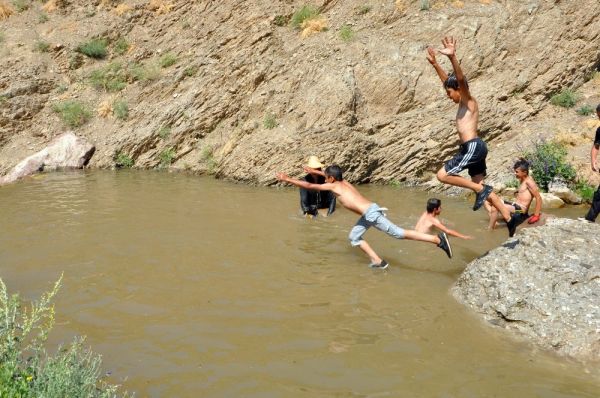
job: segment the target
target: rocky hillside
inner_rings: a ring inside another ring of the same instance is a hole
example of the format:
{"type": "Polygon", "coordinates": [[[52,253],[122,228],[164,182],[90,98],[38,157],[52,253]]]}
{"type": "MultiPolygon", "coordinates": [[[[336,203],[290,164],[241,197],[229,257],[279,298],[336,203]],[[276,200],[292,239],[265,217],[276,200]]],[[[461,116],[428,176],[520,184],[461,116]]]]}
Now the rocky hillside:
{"type": "Polygon", "coordinates": [[[314,18],[310,26],[295,27],[303,1],[123,0],[51,0],[45,3],[32,0],[0,0],[0,153],[0,171],[5,171],[25,157],[41,149],[54,137],[70,129],[94,143],[97,149],[90,166],[113,167],[117,161],[147,168],[160,166],[212,173],[220,177],[261,184],[273,184],[275,170],[294,172],[311,153],[346,167],[348,179],[359,182],[405,181],[426,184],[445,159],[451,157],[458,143],[454,127],[455,104],[448,100],[433,70],[424,58],[426,45],[438,45],[443,34],[458,37],[458,54],[481,109],[480,133],[489,142],[491,174],[501,180],[517,150],[538,136],[560,136],[570,141],[576,161],[586,165],[595,116],[585,116],[550,104],[549,97],[567,88],[579,93],[579,105],[600,103],[600,45],[600,3],[596,0],[564,1],[518,0],[416,1],[322,0],[308,1],[314,18]]]}

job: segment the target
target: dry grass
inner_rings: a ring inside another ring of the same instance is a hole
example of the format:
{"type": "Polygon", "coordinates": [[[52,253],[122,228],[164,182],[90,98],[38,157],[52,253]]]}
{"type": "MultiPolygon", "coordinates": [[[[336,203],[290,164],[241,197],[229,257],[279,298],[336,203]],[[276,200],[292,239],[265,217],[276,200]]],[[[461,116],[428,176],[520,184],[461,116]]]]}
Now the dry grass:
{"type": "Polygon", "coordinates": [[[46,12],[52,12],[60,8],[64,7],[64,0],[49,0],[42,6],[42,10],[46,12]]]}
{"type": "Polygon", "coordinates": [[[320,32],[326,30],[328,26],[326,19],[322,17],[311,19],[304,21],[301,25],[301,31],[302,29],[301,36],[304,38],[320,32]]]}
{"type": "Polygon", "coordinates": [[[174,6],[172,2],[167,1],[163,0],[150,0],[147,7],[149,10],[153,11],[157,14],[164,14],[168,13],[172,10],[174,6]]]}
{"type": "Polygon", "coordinates": [[[115,7],[113,11],[116,15],[121,16],[127,13],[132,10],[133,10],[133,7],[125,3],[120,3],[116,8],[115,7]]]}
{"type": "Polygon", "coordinates": [[[583,134],[570,131],[558,131],[555,135],[553,140],[558,143],[563,145],[570,146],[576,146],[581,145],[589,141],[588,140],[587,137],[583,134]]]}
{"type": "Polygon", "coordinates": [[[113,114],[113,102],[114,102],[113,98],[109,98],[100,103],[99,107],[97,109],[97,115],[103,118],[107,118],[113,114]]]}
{"type": "Polygon", "coordinates": [[[5,19],[11,16],[14,12],[14,11],[10,5],[5,2],[1,0],[0,1],[0,20],[5,19]]]}

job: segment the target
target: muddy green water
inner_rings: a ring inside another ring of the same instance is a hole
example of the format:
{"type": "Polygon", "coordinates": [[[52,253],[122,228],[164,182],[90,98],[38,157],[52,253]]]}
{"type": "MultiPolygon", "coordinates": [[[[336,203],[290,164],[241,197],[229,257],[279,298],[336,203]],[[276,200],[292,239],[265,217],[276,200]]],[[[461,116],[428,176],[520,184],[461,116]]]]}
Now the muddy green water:
{"type": "MultiPolygon", "coordinates": [[[[297,190],[290,188],[255,188],[186,175],[148,172],[95,172],[46,175],[0,188],[0,274],[11,291],[20,291],[25,299],[35,298],[64,272],[64,283],[56,302],[58,320],[50,344],[70,341],[73,335],[87,335],[87,343],[102,356],[111,380],[142,397],[461,397],[598,397],[600,381],[591,377],[583,368],[512,340],[502,332],[485,325],[452,299],[447,290],[468,262],[506,239],[505,229],[488,233],[485,212],[473,212],[461,199],[443,198],[443,217],[457,229],[478,236],[474,241],[453,240],[455,258],[450,262],[438,248],[422,243],[398,241],[372,229],[365,237],[391,265],[389,272],[369,270],[366,257],[348,244],[347,233],[358,217],[340,208],[331,219],[308,220],[299,216],[297,190]]],[[[426,193],[391,187],[364,186],[359,189],[371,199],[390,209],[389,218],[403,226],[413,226],[427,199],[426,193]]],[[[584,210],[571,208],[560,215],[579,216],[584,210]]]]}

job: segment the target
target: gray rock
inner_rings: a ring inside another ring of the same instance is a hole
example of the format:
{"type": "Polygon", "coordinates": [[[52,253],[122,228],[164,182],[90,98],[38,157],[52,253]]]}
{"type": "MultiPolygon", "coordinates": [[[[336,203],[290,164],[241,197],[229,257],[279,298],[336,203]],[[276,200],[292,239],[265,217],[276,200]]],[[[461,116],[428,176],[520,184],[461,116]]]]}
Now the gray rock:
{"type": "Polygon", "coordinates": [[[469,264],[451,290],[455,298],[475,311],[491,324],[513,331],[516,335],[525,337],[542,347],[555,351],[559,354],[583,361],[600,361],[600,225],[562,218],[548,219],[546,226],[520,230],[517,236],[469,264]]]}
{"type": "Polygon", "coordinates": [[[82,168],[89,162],[95,151],[95,147],[84,139],[77,137],[74,133],[69,132],[58,137],[50,143],[50,145],[37,153],[28,157],[15,166],[9,173],[0,178],[0,185],[13,182],[26,176],[42,171],[51,171],[59,169],[78,168],[82,168]]]}

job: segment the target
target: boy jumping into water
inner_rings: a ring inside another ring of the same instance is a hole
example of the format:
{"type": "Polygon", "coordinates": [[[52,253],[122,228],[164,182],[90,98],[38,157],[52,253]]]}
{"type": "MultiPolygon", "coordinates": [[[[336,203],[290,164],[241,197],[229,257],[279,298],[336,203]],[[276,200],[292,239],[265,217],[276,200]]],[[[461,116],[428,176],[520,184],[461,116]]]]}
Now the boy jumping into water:
{"type": "Polygon", "coordinates": [[[388,267],[388,263],[379,257],[366,241],[361,238],[371,225],[397,239],[407,239],[428,242],[435,244],[440,248],[451,258],[452,254],[450,244],[445,233],[441,233],[436,236],[410,230],[405,230],[397,226],[388,220],[384,213],[385,208],[381,208],[361,195],[353,185],[343,179],[341,167],[332,164],[321,173],[325,178],[325,184],[314,184],[291,178],[283,173],[276,173],[277,180],[310,190],[328,190],[334,193],[344,207],[361,216],[348,236],[352,246],[359,246],[370,258],[371,262],[370,267],[384,269],[388,267]]]}
{"type": "Polygon", "coordinates": [[[475,98],[471,96],[467,82],[456,56],[456,40],[451,37],[445,37],[442,41],[444,48],[436,51],[447,56],[452,64],[454,72],[449,76],[436,61],[435,51],[432,47],[427,48],[427,59],[434,68],[442,82],[448,97],[459,105],[456,119],[457,129],[461,143],[459,152],[440,169],[437,174],[438,180],[443,183],[470,189],[476,193],[476,197],[473,210],[478,210],[486,200],[499,211],[507,222],[509,236],[513,236],[516,228],[515,222],[511,218],[509,211],[503,206],[498,196],[494,194],[491,186],[482,183],[486,173],[486,166],[487,146],[478,136],[477,128],[478,118],[478,105],[475,98]],[[471,180],[462,177],[458,174],[466,168],[468,170],[471,180]]]}
{"type": "Polygon", "coordinates": [[[441,200],[435,198],[431,198],[427,201],[426,210],[419,219],[415,227],[416,231],[429,234],[433,233],[434,228],[439,230],[448,235],[454,236],[463,239],[473,239],[473,237],[461,234],[457,231],[448,228],[442,224],[438,217],[441,213],[441,200]]]}
{"type": "MultiPolygon", "coordinates": [[[[542,199],[537,185],[534,180],[529,174],[529,162],[524,159],[519,159],[513,166],[515,176],[520,184],[517,192],[516,192],[514,201],[504,201],[504,205],[515,220],[515,226],[519,225],[527,220],[529,224],[533,224],[539,221],[542,207],[542,199]],[[530,217],[527,212],[534,197],[536,200],[536,205],[534,210],[534,214],[530,217]]],[[[486,203],[486,208],[488,211],[490,219],[489,229],[494,229],[498,219],[498,211],[493,207],[486,203]]]]}

